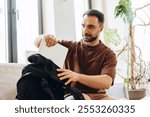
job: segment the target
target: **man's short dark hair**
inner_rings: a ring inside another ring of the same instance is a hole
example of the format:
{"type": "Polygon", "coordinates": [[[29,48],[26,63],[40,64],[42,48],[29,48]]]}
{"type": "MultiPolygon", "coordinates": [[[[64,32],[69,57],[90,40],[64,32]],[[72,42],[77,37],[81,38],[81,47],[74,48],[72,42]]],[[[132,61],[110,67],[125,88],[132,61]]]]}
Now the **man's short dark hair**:
{"type": "Polygon", "coordinates": [[[94,16],[98,18],[99,22],[104,23],[104,14],[101,12],[97,10],[93,9],[90,9],[86,11],[83,15],[84,18],[85,15],[90,16],[94,16]]]}

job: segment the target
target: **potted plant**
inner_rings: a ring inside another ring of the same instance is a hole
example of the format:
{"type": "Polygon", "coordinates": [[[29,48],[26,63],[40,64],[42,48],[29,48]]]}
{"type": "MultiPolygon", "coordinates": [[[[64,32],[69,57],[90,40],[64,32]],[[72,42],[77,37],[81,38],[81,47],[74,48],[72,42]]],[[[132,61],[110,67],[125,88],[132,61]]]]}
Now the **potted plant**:
{"type": "Polygon", "coordinates": [[[142,19],[143,24],[138,25],[138,24],[134,24],[134,22],[133,22],[137,14],[136,15],[137,10],[141,10],[146,7],[150,6],[150,4],[148,4],[140,8],[138,8],[133,11],[131,4],[131,0],[119,0],[119,4],[115,7],[115,17],[119,17],[123,19],[123,21],[127,24],[129,29],[128,36],[129,38],[127,43],[123,48],[118,55],[118,56],[126,50],[128,51],[128,63],[129,69],[128,78],[124,78],[126,79],[124,80],[127,84],[127,88],[129,93],[128,92],[129,99],[139,99],[143,98],[146,94],[145,86],[146,82],[146,80],[144,76],[146,71],[146,68],[145,63],[142,59],[142,54],[141,49],[137,46],[135,44],[134,34],[135,28],[137,25],[139,26],[143,26],[150,25],[150,24],[146,24],[142,19]],[[133,97],[130,97],[131,96],[133,97]]]}

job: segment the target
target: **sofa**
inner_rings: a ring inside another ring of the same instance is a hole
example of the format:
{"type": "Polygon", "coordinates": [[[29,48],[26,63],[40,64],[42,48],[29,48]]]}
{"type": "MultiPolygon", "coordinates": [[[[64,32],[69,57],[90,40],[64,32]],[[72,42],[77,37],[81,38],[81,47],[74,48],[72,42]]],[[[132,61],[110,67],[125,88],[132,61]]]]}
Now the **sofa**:
{"type": "MultiPolygon", "coordinates": [[[[16,84],[19,79],[21,75],[21,72],[23,68],[25,65],[26,64],[11,63],[3,64],[5,63],[0,63],[0,100],[15,100],[16,94],[16,84]]],[[[116,83],[118,84],[114,84],[109,90],[107,90],[108,95],[116,97],[120,99],[124,99],[126,97],[124,91],[125,93],[124,89],[124,85],[121,83],[116,83]]]]}
{"type": "Polygon", "coordinates": [[[22,68],[26,65],[24,64],[10,63],[6,64],[0,63],[0,99],[3,100],[14,100],[16,95],[16,84],[21,75],[22,68]]]}

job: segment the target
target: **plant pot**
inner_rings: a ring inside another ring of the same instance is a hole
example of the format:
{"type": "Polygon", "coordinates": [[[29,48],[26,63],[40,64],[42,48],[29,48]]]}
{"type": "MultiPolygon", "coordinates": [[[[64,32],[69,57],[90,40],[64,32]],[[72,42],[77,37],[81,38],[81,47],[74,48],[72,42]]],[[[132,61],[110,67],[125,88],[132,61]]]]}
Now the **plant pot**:
{"type": "Polygon", "coordinates": [[[139,100],[145,97],[146,95],[146,89],[137,89],[139,90],[129,91],[128,92],[129,100],[139,100]]]}

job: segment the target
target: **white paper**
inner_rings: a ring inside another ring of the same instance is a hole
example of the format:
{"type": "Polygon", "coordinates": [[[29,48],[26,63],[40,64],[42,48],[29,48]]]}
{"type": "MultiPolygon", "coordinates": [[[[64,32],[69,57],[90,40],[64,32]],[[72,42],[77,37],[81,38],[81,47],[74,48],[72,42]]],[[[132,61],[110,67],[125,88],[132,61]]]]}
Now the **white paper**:
{"type": "Polygon", "coordinates": [[[67,48],[59,44],[57,44],[54,46],[50,47],[46,46],[46,43],[44,39],[42,39],[38,52],[38,53],[42,55],[48,59],[52,60],[53,62],[61,68],[63,68],[64,63],[68,50],[67,48]]]}

